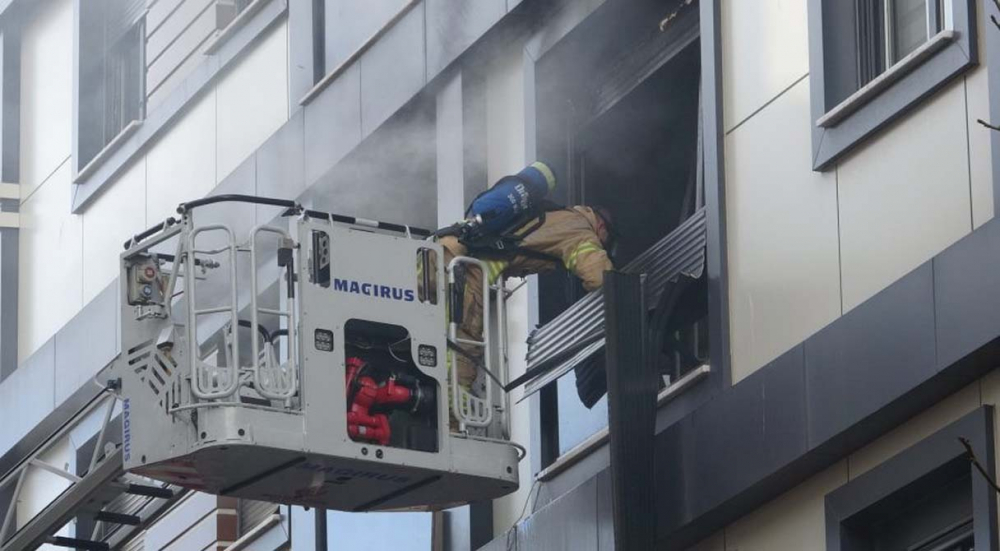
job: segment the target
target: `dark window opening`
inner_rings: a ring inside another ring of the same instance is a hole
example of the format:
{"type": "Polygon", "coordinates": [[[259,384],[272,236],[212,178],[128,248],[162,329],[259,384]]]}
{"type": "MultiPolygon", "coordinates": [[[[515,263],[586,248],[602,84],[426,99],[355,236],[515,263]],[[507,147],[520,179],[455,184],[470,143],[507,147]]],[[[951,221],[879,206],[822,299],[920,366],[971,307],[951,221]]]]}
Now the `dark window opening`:
{"type": "Polygon", "coordinates": [[[145,20],[142,14],[146,3],[136,0],[93,0],[80,10],[79,47],[78,168],[82,168],[113,140],[132,122],[145,118],[145,20]]]}
{"type": "MultiPolygon", "coordinates": [[[[603,6],[538,61],[536,68],[538,127],[538,158],[551,164],[557,175],[556,203],[605,207],[611,211],[618,242],[614,263],[620,269],[659,243],[703,205],[699,140],[700,53],[697,10],[681,10],[661,32],[658,23],[678,5],[647,2],[603,6]]],[[[543,454],[543,466],[608,424],[604,392],[603,350],[542,392],[542,436],[555,431],[558,450],[543,454]],[[581,401],[597,402],[587,409],[581,401]]],[[[663,345],[657,364],[666,381],[673,382],[708,359],[707,288],[700,279],[678,286],[671,315],[656,317],[657,304],[649,304],[651,325],[664,334],[655,340],[663,345]]],[[[570,273],[560,271],[539,276],[540,322],[547,323],[586,295],[580,283],[570,273]]]]}
{"type": "Polygon", "coordinates": [[[962,544],[971,544],[973,535],[972,475],[966,458],[960,457],[955,459],[844,521],[841,526],[842,551],[866,551],[876,549],[900,549],[928,551],[949,551],[963,548],[962,544]]]}

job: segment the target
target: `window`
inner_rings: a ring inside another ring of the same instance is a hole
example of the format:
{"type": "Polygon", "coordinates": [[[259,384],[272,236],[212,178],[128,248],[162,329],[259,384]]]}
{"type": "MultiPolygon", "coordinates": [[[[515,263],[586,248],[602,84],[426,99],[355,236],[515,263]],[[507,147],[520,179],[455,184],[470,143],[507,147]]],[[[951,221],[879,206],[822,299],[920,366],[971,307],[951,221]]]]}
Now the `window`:
{"type": "MultiPolygon", "coordinates": [[[[600,205],[611,211],[618,241],[614,264],[620,268],[634,262],[649,266],[666,264],[643,259],[688,258],[681,250],[694,240],[678,229],[697,225],[704,210],[699,151],[700,54],[697,10],[681,10],[662,33],[657,25],[645,26],[644,22],[665,20],[663,3],[638,2],[625,5],[606,4],[538,60],[536,67],[538,158],[549,163],[557,174],[556,203],[568,205],[600,205]]],[[[560,366],[527,384],[528,392],[540,388],[543,468],[580,446],[589,446],[608,425],[603,348],[583,347],[591,353],[588,359],[567,352],[574,345],[559,341],[560,330],[543,331],[567,320],[549,323],[569,308],[580,314],[570,323],[589,324],[586,293],[578,281],[563,271],[539,276],[539,314],[542,327],[531,347],[544,350],[564,349],[567,360],[548,360],[560,366]],[[565,368],[569,369],[552,384],[565,368]]],[[[650,294],[650,339],[657,348],[656,364],[667,388],[708,361],[707,288],[702,277],[679,284],[664,284],[664,269],[647,271],[648,288],[666,287],[664,306],[650,294]]]]}
{"type": "Polygon", "coordinates": [[[810,72],[812,96],[814,167],[818,171],[830,167],[838,158],[977,62],[976,42],[975,2],[968,0],[810,0],[810,72]]]}
{"type": "Polygon", "coordinates": [[[940,3],[936,0],[857,0],[858,31],[857,36],[859,54],[858,58],[859,84],[863,86],[873,80],[889,68],[902,60],[942,29],[940,23],[940,3]]]}
{"type": "Polygon", "coordinates": [[[80,4],[79,67],[77,168],[82,169],[134,121],[143,120],[145,113],[145,70],[144,47],[145,37],[144,0],[93,0],[80,4]]]}
{"type": "Polygon", "coordinates": [[[997,539],[996,494],[985,479],[971,463],[958,439],[966,438],[992,478],[994,469],[993,408],[984,407],[968,415],[830,493],[825,498],[827,543],[828,551],[865,551],[873,549],[903,549],[913,551],[970,551],[974,549],[993,549],[997,539]]]}

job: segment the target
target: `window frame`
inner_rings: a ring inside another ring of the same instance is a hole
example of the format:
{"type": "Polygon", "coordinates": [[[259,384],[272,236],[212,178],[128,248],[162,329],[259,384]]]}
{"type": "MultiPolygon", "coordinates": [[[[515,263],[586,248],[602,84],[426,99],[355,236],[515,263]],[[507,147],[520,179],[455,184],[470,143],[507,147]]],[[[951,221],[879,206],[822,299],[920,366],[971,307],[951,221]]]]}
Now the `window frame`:
{"type": "Polygon", "coordinates": [[[966,457],[966,451],[957,439],[966,437],[977,457],[992,479],[996,476],[994,428],[994,407],[982,406],[831,492],[825,496],[826,547],[828,551],[849,551],[858,547],[842,539],[842,526],[871,507],[892,499],[912,484],[918,483],[941,468],[958,460],[967,463],[972,482],[973,514],[975,549],[994,551],[998,550],[997,494],[986,479],[966,457]]]}
{"type": "MultiPolygon", "coordinates": [[[[74,110],[73,124],[74,124],[72,159],[74,174],[74,181],[87,178],[95,169],[105,161],[108,156],[137,131],[146,119],[147,111],[146,64],[146,42],[147,38],[146,17],[149,10],[144,10],[132,24],[132,29],[138,29],[138,40],[140,49],[138,62],[140,66],[141,80],[138,87],[139,95],[139,108],[137,117],[125,123],[112,138],[105,143],[102,147],[81,166],[80,143],[81,126],[78,107],[74,110]]],[[[74,102],[78,106],[82,95],[80,68],[80,45],[83,39],[79,36],[80,30],[80,15],[77,10],[74,31],[77,35],[74,45],[74,102]]],[[[106,120],[107,113],[102,113],[106,120]]],[[[108,107],[105,102],[104,108],[108,107]]]]}
{"type": "Polygon", "coordinates": [[[826,44],[825,34],[844,36],[843,25],[851,25],[852,32],[856,26],[852,13],[854,3],[841,0],[809,0],[809,28],[813,169],[817,171],[828,170],[847,153],[906,113],[942,87],[979,63],[975,0],[952,0],[949,13],[941,12],[938,16],[943,22],[951,21],[950,28],[942,24],[942,29],[914,51],[835,105],[830,104],[830,88],[836,84],[830,68],[856,64],[857,50],[853,41],[842,41],[838,44],[826,44]],[[841,29],[839,33],[834,31],[834,25],[841,29]]]}
{"type": "Polygon", "coordinates": [[[146,109],[144,120],[133,125],[101,150],[83,170],[78,166],[79,112],[79,13],[81,3],[88,0],[74,0],[74,5],[73,116],[72,154],[71,159],[74,186],[72,208],[74,215],[83,212],[105,187],[113,184],[129,164],[167,131],[199,99],[208,91],[233,63],[240,59],[243,53],[253,48],[256,40],[289,14],[288,0],[258,0],[247,7],[240,15],[246,14],[243,21],[236,25],[232,23],[226,29],[227,35],[216,38],[214,54],[205,53],[204,58],[165,100],[151,109],[146,109]]]}

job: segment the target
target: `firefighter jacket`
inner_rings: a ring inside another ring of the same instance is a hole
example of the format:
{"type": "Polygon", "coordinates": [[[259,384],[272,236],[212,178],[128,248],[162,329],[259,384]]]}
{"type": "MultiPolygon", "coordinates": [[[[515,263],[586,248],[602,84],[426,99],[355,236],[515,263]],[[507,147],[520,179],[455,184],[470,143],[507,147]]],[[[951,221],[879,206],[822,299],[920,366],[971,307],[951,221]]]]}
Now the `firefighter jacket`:
{"type": "MultiPolygon", "coordinates": [[[[529,251],[533,254],[514,254],[507,257],[488,255],[477,255],[486,264],[489,284],[496,282],[500,276],[513,277],[522,277],[556,269],[559,264],[580,279],[588,292],[601,288],[604,271],[614,268],[597,234],[597,215],[589,207],[575,206],[547,212],[543,224],[526,235],[520,243],[520,249],[529,251]]],[[[471,335],[481,334],[482,299],[481,278],[478,268],[471,268],[467,274],[462,324],[471,335]]],[[[446,263],[451,257],[469,255],[468,249],[454,237],[443,237],[440,241],[446,252],[446,263]]],[[[529,222],[521,231],[525,231],[535,224],[529,222]]]]}

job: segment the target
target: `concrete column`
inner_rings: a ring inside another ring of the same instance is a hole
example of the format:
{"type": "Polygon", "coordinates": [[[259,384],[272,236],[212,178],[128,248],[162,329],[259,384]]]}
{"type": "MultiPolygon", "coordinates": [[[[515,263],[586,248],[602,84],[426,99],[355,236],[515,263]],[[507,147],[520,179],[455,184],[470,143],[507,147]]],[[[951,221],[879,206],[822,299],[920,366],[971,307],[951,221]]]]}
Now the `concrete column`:
{"type": "MultiPolygon", "coordinates": [[[[516,172],[534,160],[535,154],[534,62],[520,44],[512,44],[506,51],[500,52],[489,66],[484,88],[486,106],[487,181],[494,182],[503,176],[516,172]]],[[[539,439],[533,432],[533,427],[537,427],[537,417],[533,422],[532,413],[538,409],[538,396],[517,404],[522,389],[516,389],[511,396],[511,435],[513,440],[528,447],[528,457],[519,463],[520,488],[517,492],[494,502],[494,531],[497,536],[505,533],[518,519],[522,510],[527,510],[524,505],[530,494],[534,472],[538,470],[539,439]]],[[[516,292],[508,303],[508,319],[510,378],[524,374],[527,334],[538,321],[536,277],[532,276],[528,284],[516,292]]],[[[519,281],[508,281],[510,287],[516,286],[519,281]]]]}
{"type": "Polygon", "coordinates": [[[438,227],[443,227],[459,220],[462,216],[466,205],[464,163],[463,101],[462,74],[456,71],[439,91],[436,100],[437,123],[436,128],[437,160],[437,213],[438,227]]]}

